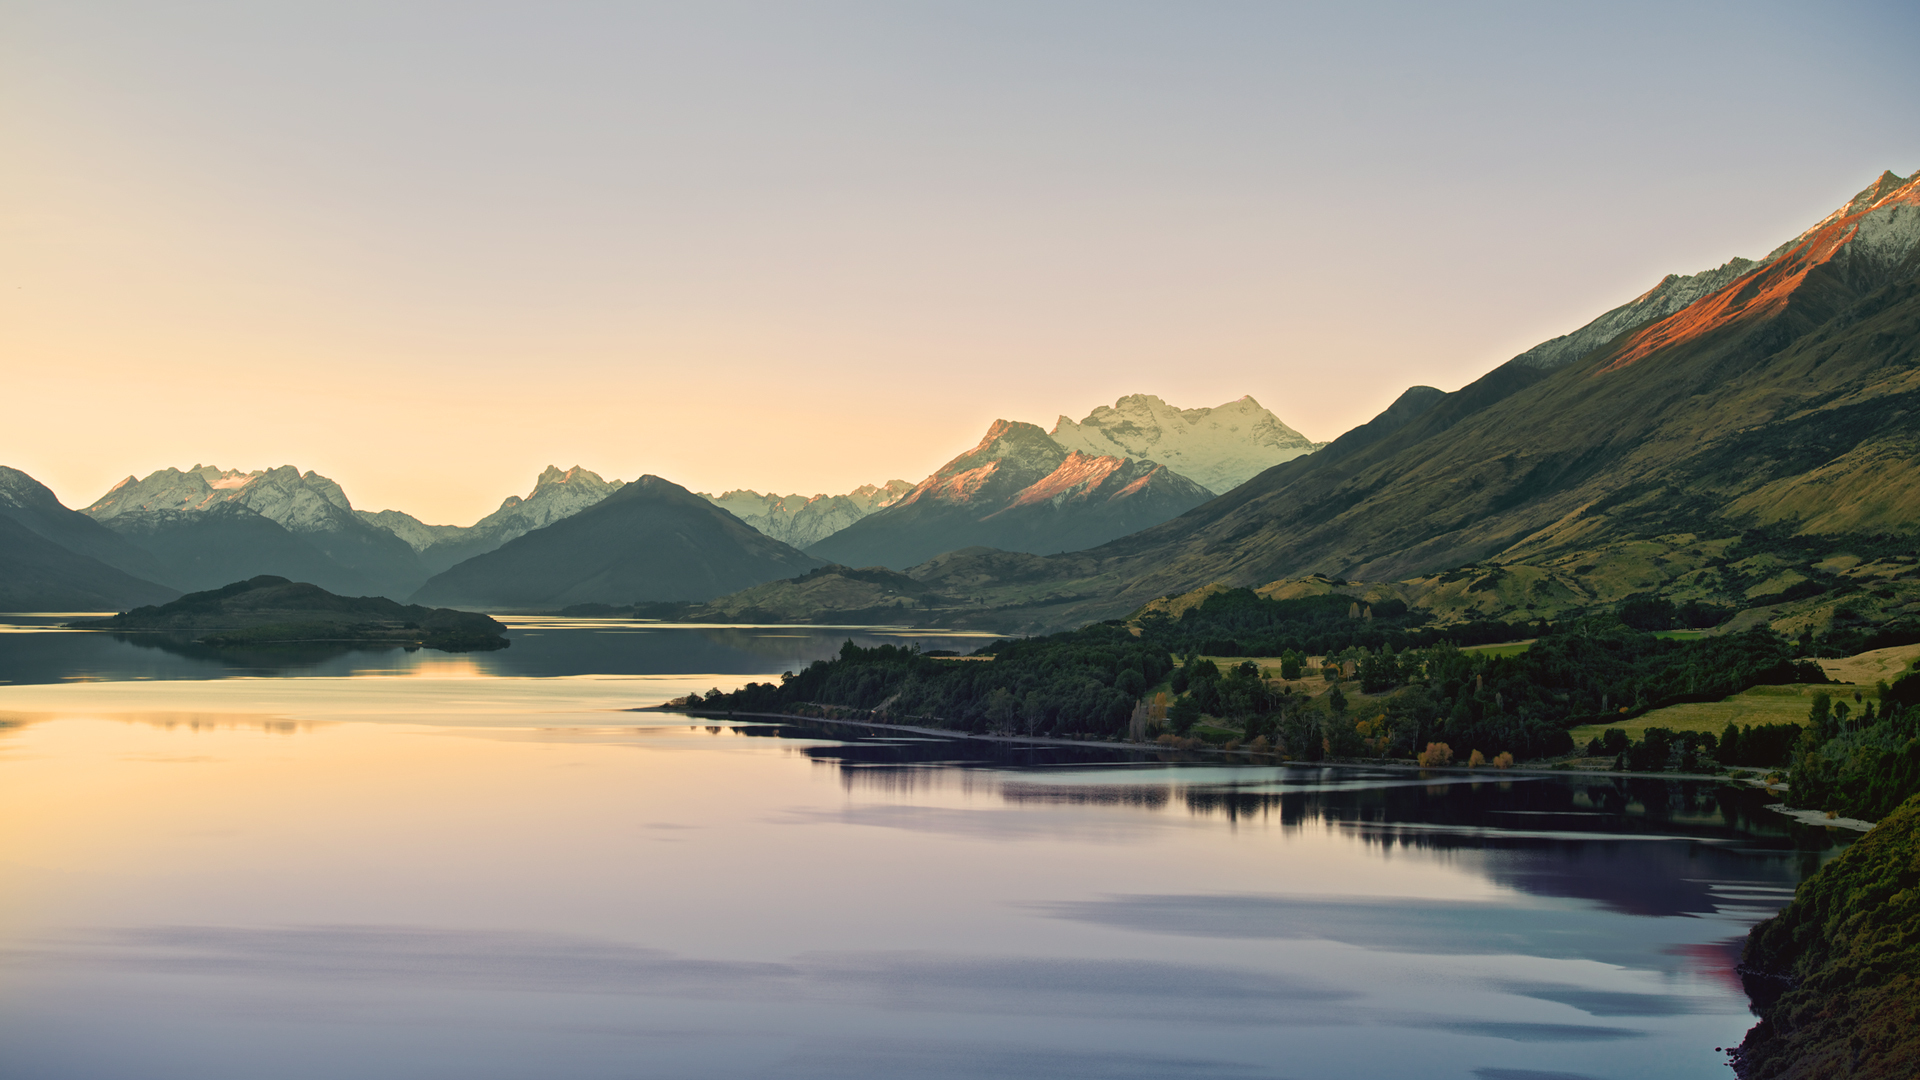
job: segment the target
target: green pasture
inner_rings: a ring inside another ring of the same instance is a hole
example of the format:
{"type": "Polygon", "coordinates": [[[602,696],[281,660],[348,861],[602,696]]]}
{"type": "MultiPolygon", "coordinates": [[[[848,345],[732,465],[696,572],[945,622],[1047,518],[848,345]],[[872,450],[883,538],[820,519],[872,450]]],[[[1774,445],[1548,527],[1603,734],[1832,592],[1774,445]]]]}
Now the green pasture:
{"type": "Polygon", "coordinates": [[[1583,725],[1570,730],[1576,746],[1583,746],[1608,728],[1622,728],[1633,739],[1640,739],[1646,729],[1658,727],[1674,731],[1698,731],[1719,734],[1730,722],[1745,726],[1785,723],[1805,724],[1814,692],[1824,691],[1834,698],[1849,697],[1860,688],[1849,684],[1795,685],[1759,686],[1716,702],[1676,704],[1614,723],[1583,725]]]}

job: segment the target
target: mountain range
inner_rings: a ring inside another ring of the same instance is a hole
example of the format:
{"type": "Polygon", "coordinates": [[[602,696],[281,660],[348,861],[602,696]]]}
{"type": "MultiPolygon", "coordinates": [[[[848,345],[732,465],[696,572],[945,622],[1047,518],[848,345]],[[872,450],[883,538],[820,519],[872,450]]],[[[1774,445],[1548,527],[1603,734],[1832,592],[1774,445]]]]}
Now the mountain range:
{"type": "Polygon", "coordinates": [[[624,485],[581,469],[545,471],[530,492],[469,527],[428,525],[400,512],[358,513],[335,482],[290,466],[247,472],[204,466],[128,478],[82,513],[68,509],[24,472],[0,469],[0,604],[16,608],[119,608],[271,572],[344,594],[414,595],[433,603],[526,608],[662,600],[818,619],[857,608],[1002,629],[1046,629],[1126,614],[1154,601],[1220,585],[1386,594],[1459,617],[1538,617],[1653,594],[1760,612],[1777,625],[1880,613],[1920,615],[1920,573],[1913,542],[1920,501],[1920,177],[1886,173],[1826,217],[1762,257],[1662,279],[1643,294],[1449,392],[1414,386],[1376,418],[1318,449],[1248,398],[1213,409],[1180,410],[1141,394],[1053,428],[996,420],[980,443],[906,491],[903,481],[810,500],[737,491],[701,497],[655,476],[624,485]],[[809,542],[803,551],[749,525],[809,542]]]}
{"type": "Polygon", "coordinates": [[[882,485],[864,485],[844,495],[817,494],[813,496],[763,494],[745,489],[730,490],[717,497],[701,492],[701,497],[726,510],[764,534],[796,548],[805,548],[894,503],[914,488],[904,480],[891,480],[882,485]]]}
{"type": "Polygon", "coordinates": [[[428,525],[400,511],[357,512],[363,521],[390,532],[415,550],[425,571],[437,574],[469,558],[489,552],[522,535],[593,506],[625,485],[620,479],[608,480],[577,465],[564,471],[550,465],[539,475],[528,497],[507,496],[498,509],[470,526],[428,525]]]}
{"type": "Polygon", "coordinates": [[[82,512],[148,553],[157,562],[156,580],[179,590],[199,591],[264,574],[281,574],[344,595],[406,595],[428,577],[413,549],[390,532],[362,521],[337,483],[317,473],[289,466],[246,472],[199,464],[189,470],[161,469],[140,480],[130,475],[82,512]]]}
{"type": "Polygon", "coordinates": [[[1920,511],[1920,177],[1886,173],[1827,217],[1758,260],[1736,260],[1692,277],[1673,277],[1570,334],[1539,345],[1453,393],[1416,386],[1378,417],[1310,455],[1283,463],[1177,518],[1087,550],[1045,557],[1011,552],[953,551],[910,569],[910,576],[940,595],[965,596],[964,606],[934,618],[1006,628],[1049,629],[1127,613],[1154,599],[1217,583],[1250,587],[1316,576],[1330,587],[1377,582],[1418,603],[1455,605],[1462,613],[1545,615],[1652,593],[1766,611],[1788,623],[1871,609],[1920,614],[1920,579],[1913,541],[1920,511]]]}
{"type": "Polygon", "coordinates": [[[808,548],[808,553],[834,563],[902,569],[960,547],[982,546],[1030,552],[1075,550],[1101,543],[1173,517],[1210,499],[1211,491],[1157,463],[1067,449],[1034,424],[996,420],[976,447],[953,459],[898,500],[808,548]]]}

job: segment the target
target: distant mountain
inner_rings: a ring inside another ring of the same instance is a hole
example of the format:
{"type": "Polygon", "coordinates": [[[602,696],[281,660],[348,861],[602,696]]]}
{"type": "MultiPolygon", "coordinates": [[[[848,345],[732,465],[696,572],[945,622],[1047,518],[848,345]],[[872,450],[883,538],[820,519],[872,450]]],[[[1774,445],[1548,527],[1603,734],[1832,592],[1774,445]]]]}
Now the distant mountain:
{"type": "Polygon", "coordinates": [[[508,496],[496,511],[470,526],[428,525],[401,511],[358,512],[363,521],[390,532],[413,548],[429,573],[438,573],[462,561],[493,550],[522,535],[593,506],[625,485],[620,479],[609,481],[577,465],[565,472],[550,464],[539,476],[528,497],[508,496]]]}
{"type": "Polygon", "coordinates": [[[1155,461],[1220,495],[1272,466],[1313,452],[1320,447],[1283,423],[1249,396],[1213,408],[1177,409],[1153,395],[1137,394],[1120,398],[1112,407],[1102,406],[1077,423],[1062,415],[1050,435],[1060,446],[1096,457],[1108,456],[1155,461]]]}
{"type": "Polygon", "coordinates": [[[897,501],[914,487],[904,480],[890,480],[884,486],[864,485],[844,495],[817,494],[813,496],[764,494],[744,489],[728,491],[717,497],[701,492],[701,497],[726,510],[764,534],[798,548],[804,548],[897,501]]]}
{"type": "Polygon", "coordinates": [[[163,602],[177,596],[179,591],[129,573],[125,567],[146,568],[154,563],[149,555],[103,527],[60,503],[51,491],[20,470],[0,466],[0,611],[84,611],[119,610],[141,604],[163,602]]]}
{"type": "Polygon", "coordinates": [[[977,545],[1023,552],[1059,552],[1089,547],[1164,521],[1206,501],[1212,492],[1156,463],[1066,449],[1036,425],[997,420],[977,446],[947,464],[900,499],[807,549],[809,554],[849,566],[884,566],[900,570],[957,548],[977,545]]]}
{"type": "Polygon", "coordinates": [[[130,476],[83,512],[157,558],[166,582],[191,590],[215,587],[241,577],[276,573],[309,581],[338,593],[406,595],[428,576],[415,551],[390,532],[361,520],[338,485],[328,478],[290,466],[247,472],[197,465],[192,470],[163,469],[141,480],[130,476]]]}
{"type": "Polygon", "coordinates": [[[467,560],[432,578],[412,598],[418,603],[499,609],[542,610],[583,603],[630,604],[639,601],[705,600],[775,579],[792,577],[822,565],[821,561],[762,534],[706,500],[660,477],[644,476],[586,509],[531,531],[492,551],[467,560]]]}
{"type": "MultiPolygon", "coordinates": [[[[1542,344],[1453,393],[1411,391],[1386,414],[1310,456],[1287,462],[1178,519],[1090,550],[1023,565],[1009,578],[983,555],[954,554],[939,565],[946,578],[966,581],[978,608],[998,607],[1001,622],[1026,626],[1062,625],[1125,613],[1152,599],[1216,582],[1249,586],[1318,573],[1342,580],[1410,582],[1409,589],[1498,595],[1509,612],[1559,612],[1654,592],[1739,608],[1762,605],[1817,625],[1857,610],[1907,611],[1920,604],[1920,579],[1911,568],[1920,513],[1920,177],[1885,174],[1829,216],[1758,261],[1738,260],[1690,278],[1674,277],[1568,335],[1542,344]]],[[[915,578],[946,593],[958,590],[916,567],[915,578]]]]}

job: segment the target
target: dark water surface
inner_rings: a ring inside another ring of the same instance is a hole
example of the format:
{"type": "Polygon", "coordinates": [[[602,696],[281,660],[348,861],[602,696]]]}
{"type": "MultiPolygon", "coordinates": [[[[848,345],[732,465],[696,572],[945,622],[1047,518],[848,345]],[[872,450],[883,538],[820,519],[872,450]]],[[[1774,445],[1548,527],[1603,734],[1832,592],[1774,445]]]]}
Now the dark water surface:
{"type": "Polygon", "coordinates": [[[783,628],[676,628],[548,621],[517,624],[513,649],[461,657],[393,650],[291,660],[219,660],[86,634],[0,633],[0,823],[0,1077],[1460,1077],[1481,1080],[1728,1076],[1721,1054],[1753,1021],[1731,964],[1746,928],[1778,907],[1842,839],[1784,823],[1751,792],[1713,784],[1560,777],[1486,777],[1191,761],[1117,752],[885,737],[846,727],[705,723],[629,707],[800,666],[848,638],[936,641],[931,634],[783,628]]]}

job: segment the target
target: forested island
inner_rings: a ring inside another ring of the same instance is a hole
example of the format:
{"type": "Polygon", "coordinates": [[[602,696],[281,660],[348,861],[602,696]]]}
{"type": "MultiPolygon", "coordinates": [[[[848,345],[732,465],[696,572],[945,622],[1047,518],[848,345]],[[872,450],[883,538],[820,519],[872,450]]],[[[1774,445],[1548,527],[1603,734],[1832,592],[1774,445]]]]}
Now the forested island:
{"type": "Polygon", "coordinates": [[[421,647],[452,652],[490,650],[508,647],[504,626],[486,614],[400,603],[379,596],[343,597],[311,585],[268,574],[215,589],[192,593],[162,605],[141,607],[107,618],[75,621],[72,628],[132,632],[168,632],[212,648],[316,643],[421,647]]]}

